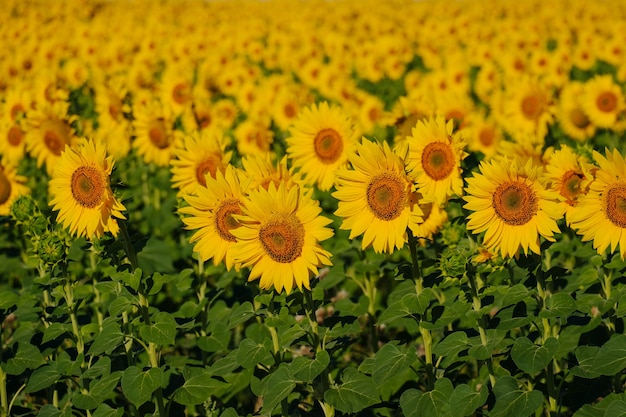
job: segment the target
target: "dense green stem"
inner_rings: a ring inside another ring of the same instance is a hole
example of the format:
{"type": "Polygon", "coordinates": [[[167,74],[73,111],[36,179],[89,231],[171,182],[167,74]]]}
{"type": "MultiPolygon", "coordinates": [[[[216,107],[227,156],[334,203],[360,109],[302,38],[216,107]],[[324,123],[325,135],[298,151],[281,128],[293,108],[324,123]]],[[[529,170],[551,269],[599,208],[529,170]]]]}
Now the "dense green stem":
{"type": "MultiPolygon", "coordinates": [[[[476,272],[471,264],[468,264],[466,269],[467,271],[466,275],[468,278],[472,300],[472,305],[473,309],[476,313],[480,312],[481,306],[481,301],[479,295],[478,296],[479,288],[476,279],[476,272]]],[[[482,345],[486,348],[488,348],[488,339],[486,333],[486,329],[488,325],[486,317],[483,314],[478,320],[478,329],[482,345]]],[[[488,357],[485,362],[487,366],[489,374],[489,377],[492,388],[496,385],[496,378],[494,370],[492,357],[490,353],[489,359],[488,357]]]]}
{"type": "MultiPolygon", "coordinates": [[[[423,341],[425,356],[425,365],[427,385],[427,389],[430,390],[434,389],[435,375],[435,369],[433,363],[432,341],[433,343],[432,335],[429,329],[424,328],[421,323],[424,319],[420,319],[419,329],[423,341]]],[[[408,239],[412,262],[413,276],[415,284],[415,288],[417,295],[421,294],[424,288],[423,277],[417,254],[417,239],[412,233],[410,229],[407,229],[408,239]]]]}
{"type": "MultiPolygon", "coordinates": [[[[554,369],[555,365],[554,360],[550,360],[546,368],[546,384],[548,395],[549,413],[552,416],[557,414],[558,403],[557,399],[558,397],[554,380],[554,369]]],[[[546,307],[546,301],[549,295],[548,289],[544,274],[543,263],[540,263],[537,270],[537,290],[541,300],[541,307],[544,311],[546,307]]],[[[553,330],[549,318],[542,318],[543,335],[542,340],[544,344],[550,337],[558,337],[558,334],[553,336],[553,330]]]]}
{"type": "Polygon", "coordinates": [[[6,374],[1,366],[0,369],[0,417],[8,417],[8,400],[6,382],[6,374]]]}

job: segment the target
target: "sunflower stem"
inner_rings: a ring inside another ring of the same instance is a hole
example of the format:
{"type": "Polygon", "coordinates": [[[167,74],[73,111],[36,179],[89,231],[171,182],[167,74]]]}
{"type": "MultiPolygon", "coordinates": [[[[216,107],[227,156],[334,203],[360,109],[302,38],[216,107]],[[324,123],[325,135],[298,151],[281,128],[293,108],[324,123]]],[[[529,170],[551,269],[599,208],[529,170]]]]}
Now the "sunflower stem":
{"type": "Polygon", "coordinates": [[[65,283],[63,288],[64,292],[64,297],[66,301],[69,312],[72,330],[76,339],[76,347],[78,356],[83,356],[83,362],[84,360],[84,343],[82,333],[79,328],[76,313],[76,306],[74,298],[73,286],[68,273],[66,264],[62,262],[62,268],[65,279],[65,283]]]}
{"type": "MultiPolygon", "coordinates": [[[[422,325],[423,319],[423,315],[419,320],[419,331],[422,337],[424,347],[426,376],[427,388],[429,391],[434,389],[435,377],[435,369],[433,363],[432,341],[433,342],[431,331],[422,325]]],[[[423,276],[417,253],[417,239],[413,234],[411,230],[407,228],[408,240],[412,262],[413,276],[415,283],[415,287],[417,295],[422,294],[424,286],[423,276]]]]}
{"type": "MultiPolygon", "coordinates": [[[[554,379],[554,373],[555,363],[553,359],[546,365],[546,384],[548,395],[549,412],[550,416],[557,415],[558,403],[558,397],[554,379]]],[[[546,301],[549,295],[548,287],[545,278],[543,262],[540,262],[537,268],[537,290],[541,300],[541,307],[544,311],[546,307],[546,301]]],[[[543,335],[542,340],[544,344],[549,338],[558,336],[558,334],[553,335],[553,330],[549,318],[542,318],[543,335]]],[[[547,259],[549,263],[549,255],[547,259]]]]}
{"type": "Polygon", "coordinates": [[[138,264],[137,255],[131,240],[128,230],[126,226],[126,220],[120,219],[118,223],[123,240],[123,245],[129,261],[133,272],[138,268],[138,264]]]}
{"type": "MultiPolygon", "coordinates": [[[[466,275],[468,279],[472,301],[473,310],[478,313],[481,308],[481,301],[479,295],[478,296],[480,288],[476,279],[476,271],[473,265],[468,262],[466,266],[466,275]]],[[[486,329],[488,326],[486,315],[482,315],[478,321],[478,328],[481,342],[484,347],[488,349],[488,338],[486,334],[486,329]]],[[[489,374],[489,378],[492,390],[496,383],[496,378],[494,370],[492,357],[490,352],[489,358],[485,360],[489,374]]]]}
{"type": "Polygon", "coordinates": [[[8,400],[6,382],[6,374],[0,366],[0,417],[8,417],[8,409],[9,411],[8,400]]]}
{"type": "Polygon", "coordinates": [[[305,309],[311,328],[313,336],[313,342],[315,351],[318,352],[322,350],[320,342],[318,324],[316,315],[315,311],[316,311],[314,303],[312,296],[311,291],[303,291],[305,299],[305,309]]]}

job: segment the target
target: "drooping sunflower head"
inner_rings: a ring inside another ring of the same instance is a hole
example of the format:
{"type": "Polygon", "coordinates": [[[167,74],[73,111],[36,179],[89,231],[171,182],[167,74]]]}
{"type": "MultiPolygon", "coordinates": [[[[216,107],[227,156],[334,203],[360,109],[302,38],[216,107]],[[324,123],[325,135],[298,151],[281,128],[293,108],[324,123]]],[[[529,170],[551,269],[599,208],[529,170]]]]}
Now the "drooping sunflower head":
{"type": "Polygon", "coordinates": [[[458,134],[453,134],[453,120],[446,121],[442,116],[422,121],[418,121],[412,132],[412,136],[408,138],[409,148],[406,163],[407,169],[415,179],[419,191],[426,200],[435,202],[437,204],[444,204],[449,196],[462,194],[463,181],[461,175],[461,162],[467,155],[464,150],[465,143],[458,134]]]}
{"type": "Polygon", "coordinates": [[[73,235],[84,236],[89,239],[102,236],[107,231],[117,236],[119,227],[116,219],[124,219],[122,212],[126,209],[114,196],[110,186],[110,176],[113,166],[113,159],[106,156],[106,149],[101,141],[83,140],[74,148],[67,147],[62,153],[57,167],[49,184],[50,204],[57,213],[57,221],[62,223],[73,235]]]}
{"type": "Polygon", "coordinates": [[[295,167],[299,168],[310,184],[315,184],[322,190],[328,190],[332,187],[335,177],[335,171],[346,164],[348,156],[356,142],[352,123],[348,117],[344,115],[339,107],[331,106],[325,101],[317,105],[312,105],[301,112],[290,130],[291,137],[287,138],[287,154],[295,167]]]}
{"type": "Polygon", "coordinates": [[[310,194],[304,193],[297,187],[287,188],[283,182],[276,188],[272,182],[267,189],[261,187],[249,194],[242,209],[243,215],[235,216],[241,226],[231,232],[237,238],[233,248],[235,260],[250,269],[249,281],[260,279],[259,286],[264,289],[274,288],[278,292],[284,290],[289,293],[294,287],[310,289],[310,277],[317,275],[321,266],[331,264],[330,259],[331,254],[320,246],[319,242],[332,236],[332,230],[326,227],[332,221],[320,215],[321,209],[317,201],[312,199],[310,194]]]}

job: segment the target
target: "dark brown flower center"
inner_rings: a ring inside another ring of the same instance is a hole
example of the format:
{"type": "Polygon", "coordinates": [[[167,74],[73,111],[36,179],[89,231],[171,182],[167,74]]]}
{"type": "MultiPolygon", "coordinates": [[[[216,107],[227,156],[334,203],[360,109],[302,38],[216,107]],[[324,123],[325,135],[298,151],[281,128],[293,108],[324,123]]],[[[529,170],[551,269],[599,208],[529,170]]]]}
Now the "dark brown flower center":
{"type": "Polygon", "coordinates": [[[441,180],[447,178],[453,171],[455,164],[455,160],[453,152],[450,145],[440,142],[432,142],[425,147],[422,156],[422,165],[423,169],[428,176],[434,180],[441,180]]]}
{"type": "Polygon", "coordinates": [[[319,160],[326,164],[331,164],[338,160],[342,153],[344,146],[342,138],[338,132],[330,128],[326,128],[317,133],[314,140],[314,150],[319,160]]]}
{"type": "Polygon", "coordinates": [[[621,228],[626,228],[626,184],[621,183],[610,186],[612,187],[605,193],[604,204],[604,209],[608,218],[612,223],[621,228]]]}
{"type": "Polygon", "coordinates": [[[229,231],[240,226],[239,222],[232,215],[237,215],[242,213],[239,200],[235,199],[227,199],[222,202],[216,210],[214,216],[215,227],[218,234],[224,241],[235,242],[237,238],[229,231]]]}
{"type": "Polygon", "coordinates": [[[295,106],[291,103],[287,103],[284,107],[284,113],[287,118],[291,119],[295,117],[297,112],[295,106]]]}
{"type": "Polygon", "coordinates": [[[168,136],[166,127],[164,119],[159,118],[152,122],[148,132],[150,140],[154,146],[160,149],[164,149],[170,146],[170,140],[168,136]]]}
{"type": "Polygon", "coordinates": [[[617,97],[613,92],[607,91],[601,93],[596,100],[596,104],[599,110],[603,112],[611,112],[615,110],[617,106],[617,97]]]}
{"type": "Polygon", "coordinates": [[[579,108],[573,108],[570,112],[570,120],[573,125],[579,129],[583,129],[590,125],[590,121],[586,114],[579,108]]]}
{"type": "Polygon", "coordinates": [[[408,196],[407,197],[408,190],[407,183],[397,176],[390,173],[382,173],[372,178],[367,188],[367,202],[368,206],[374,215],[381,220],[390,221],[398,217],[401,213],[406,205],[408,196]]]}
{"type": "Polygon", "coordinates": [[[101,171],[94,167],[88,166],[81,166],[74,171],[71,180],[71,191],[75,201],[84,207],[89,208],[95,208],[101,201],[104,195],[105,189],[105,181],[101,171]]]}
{"type": "Polygon", "coordinates": [[[291,263],[301,255],[304,244],[305,229],[299,219],[293,214],[285,215],[277,216],[266,223],[259,229],[259,238],[262,246],[270,258],[279,263],[291,263]]]}
{"type": "Polygon", "coordinates": [[[517,181],[509,181],[498,186],[493,195],[492,205],[498,217],[507,224],[515,226],[523,225],[529,222],[537,212],[538,208],[538,203],[536,194],[527,184],[517,181]]]}
{"type": "Polygon", "coordinates": [[[560,190],[560,194],[567,199],[566,201],[568,204],[573,206],[575,203],[577,195],[581,192],[580,187],[582,181],[584,177],[583,175],[573,170],[570,170],[565,173],[562,178],[562,184],[560,190]]]}
{"type": "Polygon", "coordinates": [[[0,169],[0,205],[6,203],[9,199],[11,195],[11,184],[9,180],[6,176],[2,169],[0,169]]]}
{"type": "Polygon", "coordinates": [[[539,97],[535,95],[531,95],[523,98],[521,105],[521,109],[523,114],[527,119],[534,120],[538,119],[541,114],[543,110],[543,100],[539,97]]]}
{"type": "Polygon", "coordinates": [[[13,125],[9,130],[7,136],[8,143],[12,146],[17,146],[21,145],[23,137],[23,134],[21,129],[17,125],[13,125]]]}
{"type": "Polygon", "coordinates": [[[217,157],[213,155],[209,155],[202,161],[196,166],[196,179],[202,186],[206,186],[206,174],[210,174],[212,178],[216,178],[215,177],[216,172],[221,164],[221,160],[217,157]]]}
{"type": "Polygon", "coordinates": [[[189,101],[190,95],[190,91],[189,86],[185,83],[179,83],[174,86],[172,93],[172,97],[175,102],[179,104],[184,104],[189,101]]]}
{"type": "Polygon", "coordinates": [[[495,133],[493,128],[489,127],[485,127],[480,130],[478,137],[480,142],[483,146],[488,147],[492,146],[495,140],[495,133]]]}

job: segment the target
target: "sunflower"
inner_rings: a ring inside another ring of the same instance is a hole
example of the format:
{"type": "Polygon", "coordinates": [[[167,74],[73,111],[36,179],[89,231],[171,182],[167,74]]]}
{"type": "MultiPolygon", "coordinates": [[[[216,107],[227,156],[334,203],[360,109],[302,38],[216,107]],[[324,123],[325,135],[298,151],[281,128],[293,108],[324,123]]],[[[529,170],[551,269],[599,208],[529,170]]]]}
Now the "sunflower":
{"type": "Polygon", "coordinates": [[[548,132],[548,126],[553,120],[554,107],[552,103],[552,96],[549,90],[539,81],[528,78],[521,78],[519,82],[509,84],[502,98],[502,114],[498,115],[502,118],[502,124],[509,134],[518,141],[523,140],[530,136],[539,140],[543,140],[548,132]]]}
{"type": "Polygon", "coordinates": [[[545,177],[549,185],[549,189],[559,194],[559,197],[565,210],[565,215],[568,225],[570,222],[570,218],[580,196],[586,193],[592,176],[590,172],[591,167],[584,158],[578,155],[569,147],[563,146],[562,148],[553,152],[546,167],[545,177]]]}
{"type": "Polygon", "coordinates": [[[294,287],[310,289],[310,277],[318,274],[318,268],[323,265],[331,265],[331,254],[322,248],[318,242],[330,238],[334,232],[326,226],[333,221],[320,215],[321,209],[317,201],[312,199],[309,194],[302,192],[298,186],[288,189],[282,182],[277,188],[271,182],[268,189],[260,188],[250,193],[242,210],[244,215],[236,216],[242,226],[231,231],[237,241],[233,247],[234,257],[237,262],[241,262],[242,266],[251,268],[248,281],[260,278],[260,288],[267,289],[273,288],[280,293],[284,289],[288,294],[294,287]]]}
{"type": "Polygon", "coordinates": [[[2,157],[3,163],[16,166],[22,159],[25,153],[25,130],[20,123],[13,121],[8,117],[4,116],[5,117],[0,116],[0,154],[2,157]]]}
{"type": "Polygon", "coordinates": [[[611,252],[615,252],[619,244],[621,259],[626,258],[626,160],[615,148],[612,152],[606,149],[604,156],[594,150],[593,157],[599,167],[595,173],[595,179],[591,182],[589,190],[586,194],[579,197],[578,202],[570,218],[572,228],[581,235],[583,241],[593,241],[593,246],[601,255],[610,246],[611,252]]]}
{"type": "Polygon", "coordinates": [[[243,168],[246,178],[246,189],[251,190],[262,188],[268,189],[272,182],[277,189],[281,182],[289,189],[293,186],[306,187],[301,175],[292,168],[287,168],[287,158],[283,157],[277,164],[273,163],[269,154],[260,154],[258,153],[246,156],[242,160],[243,168]]]}
{"type": "Polygon", "coordinates": [[[57,101],[53,103],[41,102],[37,110],[29,113],[29,126],[26,133],[27,140],[26,145],[28,151],[37,161],[37,167],[45,166],[49,175],[53,173],[62,152],[67,145],[73,146],[77,140],[73,129],[70,124],[75,118],[72,116],[67,116],[68,104],[60,101],[57,101]]]}
{"type": "Polygon", "coordinates": [[[408,137],[408,147],[407,168],[414,177],[419,191],[427,201],[432,201],[439,205],[444,204],[449,196],[462,194],[463,180],[461,176],[461,162],[467,155],[463,149],[465,144],[458,134],[452,134],[454,120],[446,121],[442,116],[418,121],[412,132],[412,136],[408,137]]]}
{"type": "Polygon", "coordinates": [[[554,232],[560,232],[556,222],[563,216],[563,207],[557,202],[558,196],[554,191],[547,190],[540,180],[540,167],[534,167],[530,159],[522,166],[517,159],[500,158],[480,163],[480,172],[467,180],[466,195],[464,208],[472,212],[467,219],[467,229],[476,234],[484,232],[483,244],[489,250],[501,253],[502,257],[517,256],[520,246],[526,255],[529,249],[535,253],[539,253],[539,235],[550,241],[554,241],[554,232]]]}
{"type": "Polygon", "coordinates": [[[206,186],[207,173],[214,179],[217,171],[224,172],[232,156],[232,152],[224,150],[226,145],[223,139],[216,134],[205,131],[200,131],[185,136],[178,142],[183,144],[174,151],[175,158],[171,163],[172,181],[173,187],[178,188],[180,194],[193,192],[197,185],[206,186]]]}
{"type": "Polygon", "coordinates": [[[257,116],[246,119],[235,128],[234,134],[236,141],[237,150],[240,155],[260,154],[267,154],[271,152],[271,146],[274,140],[274,135],[271,126],[271,118],[264,116],[257,116]]]}
{"type": "Polygon", "coordinates": [[[0,165],[0,216],[9,216],[11,205],[15,199],[21,195],[24,195],[30,192],[29,188],[24,185],[26,178],[17,174],[15,166],[10,165],[6,166],[0,165]]]}
{"type": "Polygon", "coordinates": [[[340,229],[350,230],[349,240],[363,234],[362,249],[372,246],[376,252],[392,253],[396,249],[402,248],[407,238],[407,227],[417,234],[418,226],[422,221],[422,211],[417,203],[412,197],[413,181],[404,173],[404,164],[401,158],[394,154],[386,142],[381,145],[364,139],[357,147],[356,152],[349,157],[352,169],[345,168],[337,171],[336,190],[333,195],[339,202],[335,214],[343,219],[340,229]]]}
{"type": "Polygon", "coordinates": [[[144,103],[139,103],[134,106],[134,117],[133,126],[135,137],[132,146],[137,149],[137,153],[142,157],[146,163],[153,163],[158,166],[168,166],[176,148],[176,139],[173,133],[173,128],[174,116],[168,107],[162,105],[158,100],[149,100],[144,103]]]}
{"type": "Polygon", "coordinates": [[[194,248],[203,262],[212,258],[214,266],[223,261],[229,271],[234,265],[238,270],[238,265],[234,264],[233,259],[232,246],[237,240],[232,231],[241,226],[234,216],[242,213],[243,201],[243,192],[240,183],[240,171],[232,165],[228,165],[223,173],[217,169],[214,177],[207,173],[205,177],[206,187],[197,187],[195,194],[182,194],[189,206],[181,208],[180,212],[191,216],[183,218],[183,222],[188,230],[197,230],[190,238],[191,243],[196,242],[194,248]]]}
{"type": "Polygon", "coordinates": [[[356,141],[352,124],[349,118],[343,114],[339,107],[331,106],[326,102],[306,108],[299,114],[290,131],[291,137],[287,138],[287,154],[294,166],[300,169],[309,183],[316,184],[320,190],[325,191],[332,187],[335,179],[335,171],[346,164],[348,157],[356,141]]]}
{"type": "Polygon", "coordinates": [[[584,84],[580,82],[573,81],[564,85],[560,93],[557,109],[557,118],[563,131],[569,136],[579,141],[584,141],[589,139],[595,135],[596,128],[587,115],[581,103],[581,97],[583,92],[584,84]]]}
{"type": "Polygon", "coordinates": [[[49,204],[54,210],[59,212],[56,220],[62,223],[73,235],[84,236],[89,239],[102,236],[106,232],[111,232],[115,237],[120,229],[115,218],[125,219],[122,213],[125,208],[113,195],[110,185],[110,176],[114,163],[112,157],[107,157],[103,143],[90,140],[82,140],[76,148],[66,147],[62,153],[49,185],[49,193],[51,197],[49,204]]]}
{"type": "Polygon", "coordinates": [[[599,127],[608,128],[616,128],[616,123],[618,116],[626,107],[624,95],[619,85],[614,82],[611,75],[597,75],[583,85],[583,93],[581,98],[583,107],[591,122],[599,127]]]}
{"type": "Polygon", "coordinates": [[[419,223],[412,231],[414,236],[420,239],[420,243],[423,240],[431,240],[434,236],[448,220],[448,213],[444,208],[431,202],[424,202],[419,193],[413,193],[413,198],[415,202],[420,202],[420,208],[423,213],[423,222],[419,223]]]}

